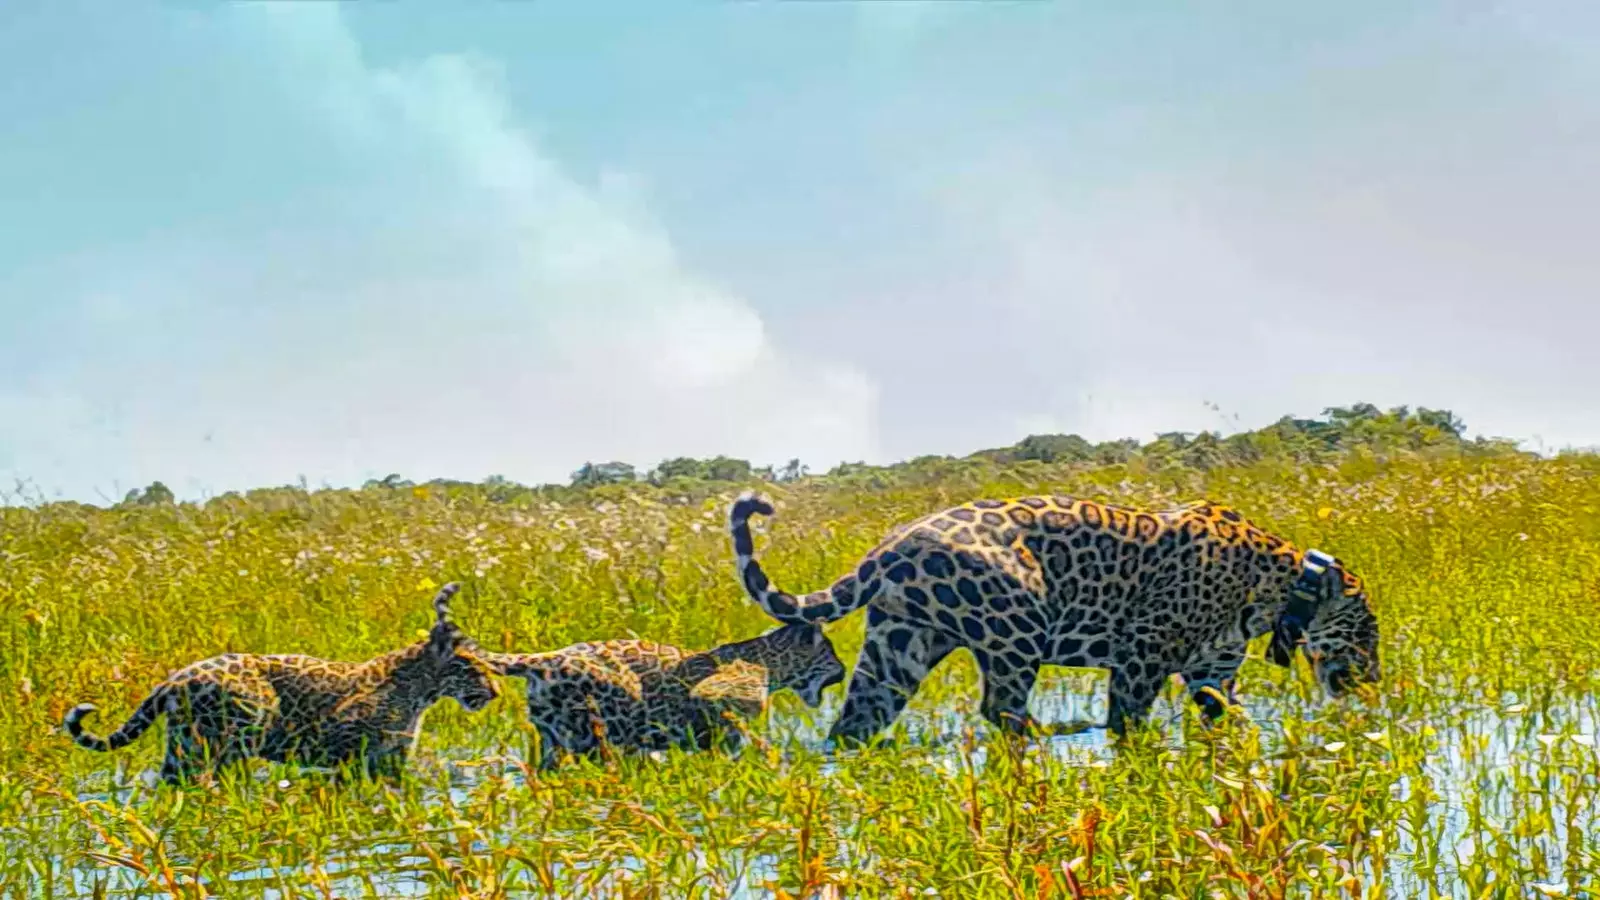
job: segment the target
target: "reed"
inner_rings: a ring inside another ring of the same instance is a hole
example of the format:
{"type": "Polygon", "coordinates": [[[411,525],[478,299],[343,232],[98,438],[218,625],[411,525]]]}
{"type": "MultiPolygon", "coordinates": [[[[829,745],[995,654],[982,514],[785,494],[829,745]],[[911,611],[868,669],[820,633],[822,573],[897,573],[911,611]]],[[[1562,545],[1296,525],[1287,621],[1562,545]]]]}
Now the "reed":
{"type": "MultiPolygon", "coordinates": [[[[621,757],[537,774],[525,767],[530,737],[515,689],[475,716],[441,703],[426,717],[408,778],[396,789],[255,764],[243,775],[184,789],[151,786],[163,725],[115,755],[82,752],[58,731],[63,713],[78,701],[97,702],[106,728],[174,666],[223,651],[294,652],[357,660],[409,642],[429,624],[416,596],[447,580],[463,581],[456,618],[486,646],[512,651],[635,634],[693,648],[751,636],[772,626],[738,589],[722,524],[727,502],[743,485],[687,494],[645,486],[513,499],[474,489],[269,490],[193,504],[95,508],[64,503],[0,509],[0,897],[741,896],[1177,898],[1593,896],[1600,892],[1597,666],[1600,655],[1600,466],[1590,456],[1542,460],[1509,456],[1139,472],[1026,464],[875,487],[825,478],[762,487],[781,502],[760,539],[764,563],[786,587],[817,588],[843,572],[894,523],[963,497],[1045,491],[1156,505],[1207,496],[1233,504],[1288,538],[1339,553],[1368,581],[1383,624],[1384,683],[1370,704],[1326,702],[1302,664],[1287,672],[1253,657],[1241,671],[1242,710],[1208,733],[1174,687],[1127,749],[1110,750],[1100,730],[1016,747],[987,733],[976,711],[975,667],[960,651],[927,681],[896,728],[899,747],[832,755],[819,743],[842,698],[841,686],[814,717],[792,696],[778,695],[745,753],[621,757]]],[[[1097,673],[1053,670],[1034,698],[1040,716],[1058,719],[1104,715],[1097,673]]],[[[862,635],[859,616],[829,627],[842,657],[852,663],[862,635]]]]}

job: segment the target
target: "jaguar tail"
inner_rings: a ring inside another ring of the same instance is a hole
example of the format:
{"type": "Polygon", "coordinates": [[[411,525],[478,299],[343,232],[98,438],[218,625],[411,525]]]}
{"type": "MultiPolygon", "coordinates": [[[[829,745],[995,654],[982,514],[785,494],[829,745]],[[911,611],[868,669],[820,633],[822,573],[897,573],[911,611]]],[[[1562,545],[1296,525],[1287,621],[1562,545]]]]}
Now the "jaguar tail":
{"type": "Polygon", "coordinates": [[[64,722],[65,729],[76,744],[83,748],[100,752],[109,752],[121,749],[140,737],[164,713],[163,704],[167,693],[159,687],[143,700],[138,708],[128,720],[109,736],[103,738],[87,732],[81,723],[83,719],[96,712],[98,708],[92,703],[81,703],[67,713],[64,722]]]}
{"type": "Polygon", "coordinates": [[[785,592],[773,585],[754,555],[753,539],[748,522],[751,515],[772,516],[775,507],[767,499],[747,490],[729,508],[728,527],[737,561],[737,570],[740,582],[749,596],[772,618],[783,624],[803,624],[835,621],[853,612],[869,600],[870,591],[863,591],[856,574],[845,575],[826,589],[799,596],[785,592]]]}

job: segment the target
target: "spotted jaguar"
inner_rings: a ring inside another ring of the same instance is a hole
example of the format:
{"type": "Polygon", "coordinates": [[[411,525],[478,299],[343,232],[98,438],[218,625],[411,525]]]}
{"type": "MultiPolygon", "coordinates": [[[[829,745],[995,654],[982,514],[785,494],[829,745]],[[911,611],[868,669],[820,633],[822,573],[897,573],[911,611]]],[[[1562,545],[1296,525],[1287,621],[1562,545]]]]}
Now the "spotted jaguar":
{"type": "Polygon", "coordinates": [[[432,601],[436,619],[426,640],[361,663],[327,660],[304,655],[254,655],[230,653],[195,662],[171,674],[148,694],[130,719],[104,739],[86,732],[81,722],[98,708],[89,702],[74,707],[65,718],[65,729],[78,746],[101,752],[116,751],[137,739],[163,714],[167,719],[167,746],[159,777],[168,785],[191,781],[209,765],[213,773],[252,757],[327,769],[358,759],[365,775],[399,779],[425,710],[440,699],[452,696],[466,711],[479,711],[499,695],[492,672],[476,654],[476,644],[452,621],[449,604],[460,584],[445,584],[432,601]]]}
{"type": "Polygon", "coordinates": [[[752,639],[724,644],[704,652],[691,652],[669,645],[639,640],[588,641],[545,653],[513,654],[484,653],[484,659],[497,674],[526,678],[528,719],[540,737],[539,768],[552,768],[562,755],[596,755],[602,744],[633,752],[663,751],[673,746],[701,750],[738,748],[743,742],[739,721],[759,715],[767,706],[769,692],[793,689],[810,708],[819,707],[823,690],[844,680],[845,668],[820,625],[800,624],[779,627],[752,639]]]}
{"type": "Polygon", "coordinates": [[[780,623],[822,623],[867,609],[866,635],[843,709],[829,736],[840,742],[868,742],[892,724],[928,673],[957,646],[970,649],[982,675],[982,716],[1002,730],[1016,732],[1037,726],[1026,709],[1041,663],[1110,671],[1108,729],[1119,738],[1144,718],[1170,675],[1180,675],[1209,722],[1233,701],[1233,683],[1250,639],[1271,632],[1268,657],[1285,668],[1302,647],[1323,687],[1333,696],[1381,679],[1378,623],[1361,580],[1340,561],[1318,550],[1300,550],[1221,504],[1203,501],[1163,510],[1143,510],[1059,496],[972,500],[903,524],[828,588],[798,597],[774,587],[756,559],[748,518],[773,513],[771,501],[747,491],[730,506],[728,523],[740,580],[749,596],[780,623]]]}

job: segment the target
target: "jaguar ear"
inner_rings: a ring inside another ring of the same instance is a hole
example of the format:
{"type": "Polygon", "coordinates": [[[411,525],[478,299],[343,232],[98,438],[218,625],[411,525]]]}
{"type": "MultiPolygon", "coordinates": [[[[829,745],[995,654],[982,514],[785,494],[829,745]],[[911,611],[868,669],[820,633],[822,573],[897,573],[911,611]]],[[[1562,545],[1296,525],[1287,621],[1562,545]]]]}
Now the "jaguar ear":
{"type": "Polygon", "coordinates": [[[1317,614],[1319,604],[1328,591],[1330,571],[1334,565],[1334,558],[1316,549],[1308,549],[1304,554],[1300,573],[1290,587],[1284,608],[1273,625],[1272,636],[1267,655],[1273,663],[1286,668],[1291,665],[1294,651],[1304,638],[1306,629],[1317,614]]]}

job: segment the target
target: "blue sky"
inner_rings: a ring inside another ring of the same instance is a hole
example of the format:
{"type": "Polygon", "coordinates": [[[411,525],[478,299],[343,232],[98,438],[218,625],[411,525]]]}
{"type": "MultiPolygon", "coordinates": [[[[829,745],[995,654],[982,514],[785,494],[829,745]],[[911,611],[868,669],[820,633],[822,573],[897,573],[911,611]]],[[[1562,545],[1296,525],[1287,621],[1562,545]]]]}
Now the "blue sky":
{"type": "Polygon", "coordinates": [[[1358,401],[1452,407],[1477,431],[1550,447],[1600,444],[1599,259],[1591,248],[1600,212],[1599,6],[1568,3],[1178,3],[1143,12],[1090,3],[391,4],[15,3],[0,9],[0,484],[25,479],[32,494],[99,501],[160,478],[186,498],[299,479],[338,485],[384,475],[559,481],[585,460],[729,454],[764,462],[880,461],[1008,444],[1033,431],[1076,431],[1094,439],[1245,426],[1358,401]]]}

